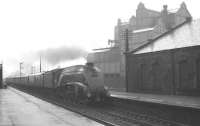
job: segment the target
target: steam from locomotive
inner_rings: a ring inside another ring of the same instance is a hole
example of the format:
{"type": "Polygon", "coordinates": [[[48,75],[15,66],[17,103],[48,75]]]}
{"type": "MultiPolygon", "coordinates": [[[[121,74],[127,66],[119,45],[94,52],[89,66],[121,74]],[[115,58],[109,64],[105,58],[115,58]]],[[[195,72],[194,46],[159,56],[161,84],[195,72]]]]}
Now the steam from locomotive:
{"type": "Polygon", "coordinates": [[[76,64],[73,62],[78,61],[80,65],[81,64],[85,63],[87,61],[83,59],[85,59],[88,53],[89,52],[85,49],[79,46],[58,46],[58,47],[43,49],[42,49],[38,51],[30,51],[29,53],[23,54],[22,58],[21,56],[21,61],[18,60],[20,59],[10,59],[8,63],[10,70],[6,72],[8,76],[15,76],[19,75],[19,62],[24,62],[23,63],[22,75],[23,74],[27,74],[39,72],[39,61],[41,56],[42,64],[42,71],[47,71],[47,70],[55,68],[61,64],[61,67],[64,67],[76,64]],[[34,66],[36,68],[35,72],[32,72],[32,68],[30,68],[34,66]]]}
{"type": "Polygon", "coordinates": [[[88,52],[82,48],[77,46],[70,46],[72,47],[65,46],[61,46],[63,47],[53,48],[49,48],[45,50],[42,50],[36,53],[37,57],[38,57],[42,56],[46,61],[52,65],[55,65],[61,62],[65,61],[72,60],[83,57],[85,58],[86,57],[88,52]]]}

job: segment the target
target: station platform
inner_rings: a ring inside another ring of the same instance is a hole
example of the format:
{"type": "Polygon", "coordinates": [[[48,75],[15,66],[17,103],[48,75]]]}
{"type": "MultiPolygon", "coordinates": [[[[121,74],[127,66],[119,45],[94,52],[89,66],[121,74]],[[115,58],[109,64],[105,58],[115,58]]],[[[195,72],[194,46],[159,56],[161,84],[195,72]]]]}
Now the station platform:
{"type": "Polygon", "coordinates": [[[83,116],[73,112],[67,110],[61,107],[52,104],[25,93],[10,87],[7,88],[9,89],[0,89],[0,126],[102,126],[102,124],[100,124],[83,116]]]}
{"type": "Polygon", "coordinates": [[[163,104],[173,106],[178,106],[191,108],[196,109],[200,109],[200,97],[187,96],[167,95],[152,94],[136,93],[119,92],[117,91],[110,91],[111,98],[112,97],[124,99],[127,99],[131,100],[147,102],[154,103],[163,104]]]}

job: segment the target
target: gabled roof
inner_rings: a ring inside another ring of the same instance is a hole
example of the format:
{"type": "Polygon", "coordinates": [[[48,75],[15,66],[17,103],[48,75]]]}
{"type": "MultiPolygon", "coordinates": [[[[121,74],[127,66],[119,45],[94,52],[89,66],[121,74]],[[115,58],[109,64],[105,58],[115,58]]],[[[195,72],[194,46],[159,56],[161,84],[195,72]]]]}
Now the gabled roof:
{"type": "Polygon", "coordinates": [[[169,30],[163,33],[158,36],[154,37],[156,38],[149,39],[140,43],[142,44],[138,46],[131,51],[127,52],[129,53],[133,53],[149,45],[150,44],[154,43],[154,42],[160,38],[161,38],[171,33],[175,30],[181,27],[189,22],[191,22],[191,18],[186,18],[186,20],[182,23],[178,25],[177,25],[169,30]]]}

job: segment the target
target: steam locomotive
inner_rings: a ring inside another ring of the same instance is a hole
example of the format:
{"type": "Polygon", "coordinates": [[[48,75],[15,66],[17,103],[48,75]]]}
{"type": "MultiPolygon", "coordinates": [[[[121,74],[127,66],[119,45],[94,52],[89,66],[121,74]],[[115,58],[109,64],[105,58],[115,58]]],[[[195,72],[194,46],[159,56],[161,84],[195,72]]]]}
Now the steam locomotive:
{"type": "Polygon", "coordinates": [[[109,94],[105,86],[104,87],[103,75],[101,71],[91,63],[87,63],[86,65],[78,65],[65,68],[57,69],[52,70],[47,72],[31,75],[27,76],[19,77],[6,78],[6,83],[15,85],[16,86],[23,86],[27,87],[32,88],[36,87],[40,89],[47,89],[47,88],[52,90],[52,93],[57,93],[55,94],[65,99],[70,99],[74,101],[82,102],[86,103],[91,102],[100,102],[105,100],[109,95],[109,94]]]}

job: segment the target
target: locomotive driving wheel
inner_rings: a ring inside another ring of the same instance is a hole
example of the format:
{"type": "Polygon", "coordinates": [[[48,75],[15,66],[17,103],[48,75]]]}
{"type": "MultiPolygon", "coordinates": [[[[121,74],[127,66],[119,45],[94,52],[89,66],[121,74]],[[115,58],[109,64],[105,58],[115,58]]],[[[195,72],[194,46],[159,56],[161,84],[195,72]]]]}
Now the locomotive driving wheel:
{"type": "Polygon", "coordinates": [[[59,87],[56,91],[59,97],[65,102],[67,101],[73,103],[83,104],[87,104],[89,101],[89,99],[91,95],[91,93],[88,93],[90,92],[86,90],[86,87],[85,87],[81,84],[79,82],[75,83],[77,82],[71,82],[73,83],[69,83],[66,85],[59,87]]]}
{"type": "Polygon", "coordinates": [[[86,92],[83,87],[76,85],[75,88],[75,92],[74,90],[75,96],[75,102],[81,104],[87,104],[89,100],[87,96],[86,92]]]}
{"type": "Polygon", "coordinates": [[[74,102],[75,100],[75,92],[74,94],[75,90],[75,87],[72,85],[67,85],[65,96],[66,100],[68,100],[70,102],[74,102]]]}

